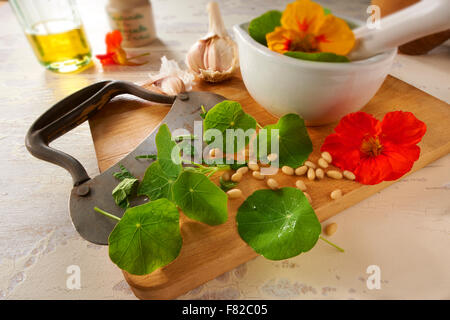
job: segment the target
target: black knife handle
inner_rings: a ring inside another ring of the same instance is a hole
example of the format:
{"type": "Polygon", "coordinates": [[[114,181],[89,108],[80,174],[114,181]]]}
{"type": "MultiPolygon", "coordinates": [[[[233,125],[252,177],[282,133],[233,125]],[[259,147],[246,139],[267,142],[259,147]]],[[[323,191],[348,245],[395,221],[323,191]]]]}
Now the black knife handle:
{"type": "Polygon", "coordinates": [[[91,117],[114,97],[123,94],[130,94],[152,102],[168,104],[172,104],[177,97],[158,94],[144,89],[130,82],[118,81],[103,81],[88,86],[74,93],[55,104],[37,119],[32,125],[28,131],[25,140],[25,144],[29,152],[34,156],[40,159],[50,162],[66,169],[72,175],[74,187],[90,179],[86,171],[80,162],[73,157],[59,150],[49,147],[49,143],[76,127],[91,117]]]}

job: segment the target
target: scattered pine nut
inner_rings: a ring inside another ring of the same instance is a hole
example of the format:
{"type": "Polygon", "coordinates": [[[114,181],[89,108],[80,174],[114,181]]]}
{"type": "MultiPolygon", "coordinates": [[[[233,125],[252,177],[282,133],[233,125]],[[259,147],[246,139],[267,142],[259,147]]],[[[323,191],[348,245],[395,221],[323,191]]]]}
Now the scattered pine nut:
{"type": "Polygon", "coordinates": [[[355,178],[355,174],[350,171],[346,170],[344,170],[343,173],[343,175],[346,179],[351,180],[355,180],[356,176],[355,178]]]}
{"type": "Polygon", "coordinates": [[[337,190],[332,191],[330,195],[331,199],[335,200],[341,198],[342,196],[342,191],[339,189],[335,189],[337,190]]]}
{"type": "Polygon", "coordinates": [[[231,176],[229,171],[225,171],[222,175],[222,177],[221,175],[222,180],[227,181],[229,181],[231,177],[231,176]]]}
{"type": "Polygon", "coordinates": [[[325,151],[326,152],[322,152],[321,157],[329,163],[332,163],[332,157],[330,153],[325,151]]]}
{"type": "Polygon", "coordinates": [[[305,191],[307,188],[305,183],[301,180],[297,180],[295,184],[297,188],[303,191],[305,191]]]}
{"type": "Polygon", "coordinates": [[[312,199],[310,195],[308,194],[310,193],[304,192],[303,192],[305,196],[310,204],[312,203],[312,199]]]}
{"type": "Polygon", "coordinates": [[[272,189],[278,189],[278,183],[275,179],[271,178],[268,178],[266,182],[268,187],[272,189]]]}
{"type": "Polygon", "coordinates": [[[337,224],[335,223],[330,223],[332,224],[328,224],[325,228],[325,234],[328,236],[330,236],[334,234],[337,230],[337,224]]]}
{"type": "Polygon", "coordinates": [[[242,168],[237,169],[236,173],[240,173],[242,175],[246,174],[248,172],[249,168],[246,166],[244,167],[240,167],[242,168]]]}
{"type": "Polygon", "coordinates": [[[327,161],[323,158],[320,158],[318,161],[318,165],[323,168],[327,168],[329,165],[327,161]]]}
{"type": "Polygon", "coordinates": [[[227,192],[228,198],[233,199],[239,198],[242,197],[242,191],[239,189],[232,189],[228,191],[227,192]]]}
{"type": "Polygon", "coordinates": [[[312,163],[314,162],[309,161],[305,161],[304,165],[308,166],[307,167],[315,169],[316,168],[316,164],[312,163]]]}
{"type": "Polygon", "coordinates": [[[342,179],[343,176],[342,173],[336,170],[330,170],[326,172],[327,176],[334,179],[342,179]]]}
{"type": "Polygon", "coordinates": [[[301,176],[305,174],[307,172],[308,168],[308,167],[304,165],[305,166],[301,166],[295,169],[295,174],[299,176],[301,176]]]}
{"type": "Polygon", "coordinates": [[[287,175],[293,175],[294,173],[294,169],[288,166],[283,166],[281,169],[282,172],[287,175]]]}
{"type": "Polygon", "coordinates": [[[253,171],[252,174],[253,177],[258,180],[264,180],[265,178],[264,174],[263,176],[259,171],[253,171]]]}
{"type": "Polygon", "coordinates": [[[317,170],[316,168],[315,174],[318,179],[323,179],[324,177],[324,173],[323,169],[319,168],[317,170]]]}
{"type": "Polygon", "coordinates": [[[234,173],[231,177],[231,181],[236,182],[240,182],[242,178],[242,174],[240,173],[234,173]]]}
{"type": "Polygon", "coordinates": [[[213,158],[220,155],[221,151],[221,150],[217,148],[214,148],[209,151],[209,155],[212,159],[213,158]]]}
{"type": "Polygon", "coordinates": [[[253,163],[249,163],[248,166],[249,169],[253,171],[259,171],[260,169],[258,165],[259,164],[253,163]]]}
{"type": "Polygon", "coordinates": [[[279,156],[275,153],[272,153],[268,155],[267,158],[270,162],[276,161],[278,157],[279,156]]]}
{"type": "Polygon", "coordinates": [[[310,180],[314,180],[315,178],[316,177],[314,168],[309,168],[307,172],[307,178],[310,180]]]}

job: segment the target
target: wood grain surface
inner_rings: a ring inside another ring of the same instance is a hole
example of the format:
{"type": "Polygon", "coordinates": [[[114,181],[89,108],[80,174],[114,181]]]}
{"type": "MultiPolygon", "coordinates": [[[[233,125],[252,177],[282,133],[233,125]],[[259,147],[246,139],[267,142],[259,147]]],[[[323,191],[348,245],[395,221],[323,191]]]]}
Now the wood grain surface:
{"type": "MultiPolygon", "coordinates": [[[[234,219],[237,209],[246,197],[257,189],[265,188],[265,182],[253,179],[248,173],[239,186],[245,196],[241,199],[229,201],[229,219],[225,224],[213,227],[192,221],[182,215],[180,221],[183,240],[183,247],[179,257],[169,265],[146,276],[133,276],[124,272],[125,278],[138,298],[145,299],[172,299],[218,276],[255,257],[253,250],[242,241],[237,232],[234,219]]],[[[132,101],[125,97],[115,99],[89,122],[100,170],[105,170],[135,148],[160,122],[168,111],[168,106],[154,105],[148,102],[132,101]]],[[[387,112],[397,110],[410,111],[427,124],[428,130],[421,143],[421,156],[414,166],[412,172],[449,153],[450,149],[450,129],[443,119],[450,119],[450,109],[447,104],[389,75],[378,93],[363,109],[379,119],[387,112]]],[[[373,186],[364,186],[351,181],[326,178],[320,181],[310,181],[303,177],[291,177],[280,173],[275,177],[281,186],[294,186],[297,179],[304,180],[312,199],[312,205],[320,221],[323,221],[352,205],[388,186],[394,182],[386,182],[373,186]],[[345,195],[339,200],[330,200],[330,192],[339,187],[345,195]]],[[[250,97],[239,76],[217,85],[199,84],[193,90],[214,92],[241,103],[246,112],[250,113],[263,126],[278,120],[262,108],[250,97]]],[[[312,161],[318,160],[320,147],[325,137],[334,130],[334,125],[308,128],[315,149],[310,157],[312,161]]]]}

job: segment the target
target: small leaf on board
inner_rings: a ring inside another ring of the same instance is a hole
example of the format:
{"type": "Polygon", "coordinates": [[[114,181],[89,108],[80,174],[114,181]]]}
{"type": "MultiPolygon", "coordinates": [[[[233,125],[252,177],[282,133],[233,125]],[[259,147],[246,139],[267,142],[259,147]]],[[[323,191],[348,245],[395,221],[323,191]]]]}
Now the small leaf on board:
{"type": "Polygon", "coordinates": [[[145,204],[127,209],[124,214],[111,233],[109,237],[109,255],[111,260],[120,268],[134,275],[143,275],[148,274],[161,267],[165,266],[171,262],[178,256],[182,246],[182,239],[179,224],[179,212],[175,205],[166,199],[160,199],[145,204]]]}
{"type": "Polygon", "coordinates": [[[230,180],[224,180],[221,176],[219,179],[220,188],[224,191],[226,192],[230,190],[231,189],[235,188],[238,184],[238,182],[234,182],[230,180]]]}
{"type": "Polygon", "coordinates": [[[345,56],[339,55],[332,53],[326,52],[310,53],[295,51],[296,52],[290,51],[284,53],[284,55],[294,58],[302,60],[314,61],[319,62],[328,62],[343,63],[350,62],[350,60],[345,56]]]}
{"type": "MultiPolygon", "coordinates": [[[[226,152],[227,140],[227,129],[231,129],[235,130],[242,129],[244,132],[250,129],[256,130],[256,120],[250,115],[244,112],[241,105],[238,102],[226,100],[217,104],[211,109],[208,112],[204,120],[204,130],[205,134],[209,129],[217,129],[222,133],[223,141],[223,146],[217,146],[226,152]]],[[[234,152],[237,152],[245,146],[238,146],[238,138],[233,135],[234,145],[234,152]]],[[[213,139],[205,138],[206,143],[210,144],[215,140],[213,139]]],[[[247,135],[245,138],[245,145],[247,145],[250,139],[247,135]]],[[[229,141],[230,145],[232,145],[233,141],[229,141]]]]}
{"type": "Polygon", "coordinates": [[[113,175],[115,178],[121,181],[127,178],[135,179],[135,178],[127,168],[121,164],[119,164],[119,167],[120,171],[118,172],[114,172],[113,175]]]}
{"type": "Polygon", "coordinates": [[[139,180],[138,180],[134,178],[125,178],[116,186],[112,192],[112,195],[116,204],[120,207],[124,209],[128,208],[129,206],[129,197],[133,195],[133,194],[136,190],[137,185],[139,184],[139,180]]]}
{"type": "Polygon", "coordinates": [[[305,196],[301,190],[291,187],[287,187],[276,190],[271,190],[267,189],[255,191],[252,195],[247,198],[239,208],[236,218],[239,233],[242,239],[247,243],[258,253],[271,260],[280,260],[290,258],[307,251],[313,248],[319,237],[321,230],[321,226],[313,210],[305,196]]]}
{"type": "Polygon", "coordinates": [[[190,171],[184,171],[173,185],[172,190],[173,199],[175,202],[181,209],[185,215],[194,220],[202,222],[211,225],[218,225],[224,223],[228,219],[227,206],[227,197],[224,191],[223,191],[203,174],[190,171]]]}
{"type": "Polygon", "coordinates": [[[281,20],[282,12],[275,10],[271,10],[252,20],[249,25],[248,30],[250,36],[255,40],[261,44],[267,46],[266,38],[266,34],[272,32],[276,27],[281,26],[281,20]]]}
{"type": "Polygon", "coordinates": [[[279,157],[279,167],[288,166],[294,168],[301,166],[308,157],[312,151],[312,143],[309,136],[303,119],[296,114],[286,114],[275,124],[269,125],[264,127],[267,131],[267,135],[259,134],[256,142],[260,145],[266,146],[268,155],[276,150],[271,150],[272,130],[276,129],[279,130],[278,141],[279,149],[278,159],[279,157]]]}

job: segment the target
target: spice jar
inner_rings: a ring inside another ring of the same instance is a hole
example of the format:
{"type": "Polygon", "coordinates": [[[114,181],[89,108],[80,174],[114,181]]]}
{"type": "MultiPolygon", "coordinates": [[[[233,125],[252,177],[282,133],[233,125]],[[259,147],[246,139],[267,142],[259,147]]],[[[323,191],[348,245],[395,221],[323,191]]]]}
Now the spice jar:
{"type": "Polygon", "coordinates": [[[126,47],[139,47],[147,45],[156,39],[156,34],[152,10],[151,3],[149,0],[109,0],[106,9],[108,16],[110,25],[112,29],[121,31],[123,38],[122,46],[126,47]]]}

